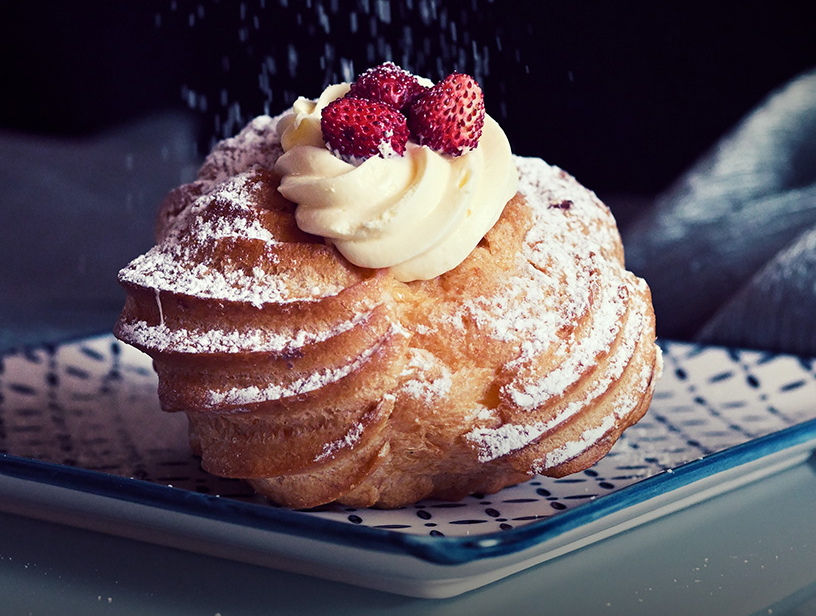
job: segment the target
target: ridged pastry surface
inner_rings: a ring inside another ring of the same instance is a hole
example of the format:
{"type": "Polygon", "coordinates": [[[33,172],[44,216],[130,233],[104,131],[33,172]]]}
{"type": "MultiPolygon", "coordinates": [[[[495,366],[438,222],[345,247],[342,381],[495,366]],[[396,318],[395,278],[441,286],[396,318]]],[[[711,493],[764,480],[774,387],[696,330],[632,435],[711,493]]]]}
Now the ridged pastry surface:
{"type": "Polygon", "coordinates": [[[203,165],[196,181],[173,190],[163,203],[157,225],[157,245],[119,272],[128,297],[114,333],[151,356],[159,377],[159,396],[164,410],[188,413],[192,446],[210,473],[246,479],[261,493],[288,507],[310,507],[333,501],[355,506],[398,507],[427,497],[460,498],[472,492],[492,492],[539,474],[562,476],[585,468],[604,455],[625,429],[646,413],[661,363],[647,283],[625,270],[621,241],[610,210],[568,174],[537,159],[514,157],[520,176],[519,190],[495,225],[462,265],[432,280],[401,283],[386,271],[351,266],[332,246],[297,229],[293,205],[280,195],[273,165],[281,153],[275,119],[263,116],[250,123],[240,134],[217,145],[203,165]]]}

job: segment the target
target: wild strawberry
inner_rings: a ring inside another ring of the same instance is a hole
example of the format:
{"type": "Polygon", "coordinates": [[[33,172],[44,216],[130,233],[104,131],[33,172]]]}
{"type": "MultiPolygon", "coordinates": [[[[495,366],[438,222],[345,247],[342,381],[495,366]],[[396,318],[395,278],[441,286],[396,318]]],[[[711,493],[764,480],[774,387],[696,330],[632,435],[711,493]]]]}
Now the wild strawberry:
{"type": "Polygon", "coordinates": [[[382,102],[399,111],[407,110],[408,106],[421,94],[429,88],[420,84],[415,76],[391,62],[387,62],[369,69],[361,74],[351,86],[348,96],[352,96],[382,102]]]}
{"type": "Polygon", "coordinates": [[[458,156],[475,148],[481,136],[485,114],[482,89],[471,76],[460,73],[453,73],[438,83],[414,101],[410,108],[408,119],[408,126],[416,141],[442,153],[458,156]]]}
{"type": "Polygon", "coordinates": [[[403,155],[409,135],[405,116],[382,103],[354,97],[343,97],[332,102],[323,109],[321,119],[321,126],[323,138],[330,150],[347,161],[355,163],[373,156],[379,156],[384,158],[403,155]]]}

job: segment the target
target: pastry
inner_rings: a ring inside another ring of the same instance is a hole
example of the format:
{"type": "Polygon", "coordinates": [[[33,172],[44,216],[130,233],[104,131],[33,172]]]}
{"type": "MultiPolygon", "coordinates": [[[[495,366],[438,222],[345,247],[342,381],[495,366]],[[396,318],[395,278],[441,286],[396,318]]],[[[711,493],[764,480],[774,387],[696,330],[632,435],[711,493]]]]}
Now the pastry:
{"type": "Polygon", "coordinates": [[[456,73],[434,85],[389,64],[368,70],[352,84],[331,85],[317,100],[300,99],[279,117],[256,117],[238,134],[215,145],[194,182],[172,190],[159,209],[156,245],[119,272],[128,299],[115,328],[116,336],[153,357],[162,409],[187,413],[191,444],[208,473],[247,480],[259,493],[286,507],[307,508],[334,501],[350,506],[400,507],[424,498],[459,499],[473,492],[490,493],[540,474],[562,476],[584,469],[605,455],[624,430],[646,413],[661,366],[648,285],[625,269],[621,241],[609,209],[567,173],[536,158],[514,157],[499,125],[484,113],[481,89],[470,77],[456,73]]]}

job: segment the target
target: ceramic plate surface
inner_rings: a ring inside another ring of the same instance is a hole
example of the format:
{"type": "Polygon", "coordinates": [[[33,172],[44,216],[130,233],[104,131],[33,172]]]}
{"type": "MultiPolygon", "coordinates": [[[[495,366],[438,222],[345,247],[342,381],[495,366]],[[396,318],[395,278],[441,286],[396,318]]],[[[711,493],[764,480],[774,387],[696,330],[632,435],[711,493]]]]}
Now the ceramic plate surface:
{"type": "Polygon", "coordinates": [[[206,553],[410,595],[439,597],[459,594],[806,460],[816,447],[816,361],[792,356],[664,342],[665,369],[648,414],[629,430],[605,458],[586,471],[560,479],[541,477],[491,495],[474,495],[459,502],[428,501],[391,511],[330,506],[307,510],[289,510],[267,504],[241,482],[208,476],[188,450],[186,417],[160,412],[156,392],[157,381],[148,357],[107,335],[6,354],[0,367],[0,508],[12,512],[206,553]]]}

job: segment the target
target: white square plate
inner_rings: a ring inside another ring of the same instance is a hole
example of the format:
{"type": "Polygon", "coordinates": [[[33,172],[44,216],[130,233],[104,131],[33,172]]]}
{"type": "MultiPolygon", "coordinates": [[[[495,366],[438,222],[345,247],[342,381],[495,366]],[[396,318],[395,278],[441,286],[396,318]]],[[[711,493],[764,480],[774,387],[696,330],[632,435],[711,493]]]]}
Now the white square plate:
{"type": "Polygon", "coordinates": [[[648,414],[592,469],[561,479],[540,477],[492,495],[475,495],[455,503],[429,501],[390,511],[329,506],[308,510],[290,510],[274,506],[254,496],[242,482],[217,478],[204,473],[188,449],[186,418],[160,412],[150,358],[104,334],[97,337],[6,354],[0,362],[0,509],[10,512],[199,552],[413,596],[448,598],[808,460],[816,446],[816,360],[783,355],[663,341],[666,367],[648,414]]]}

